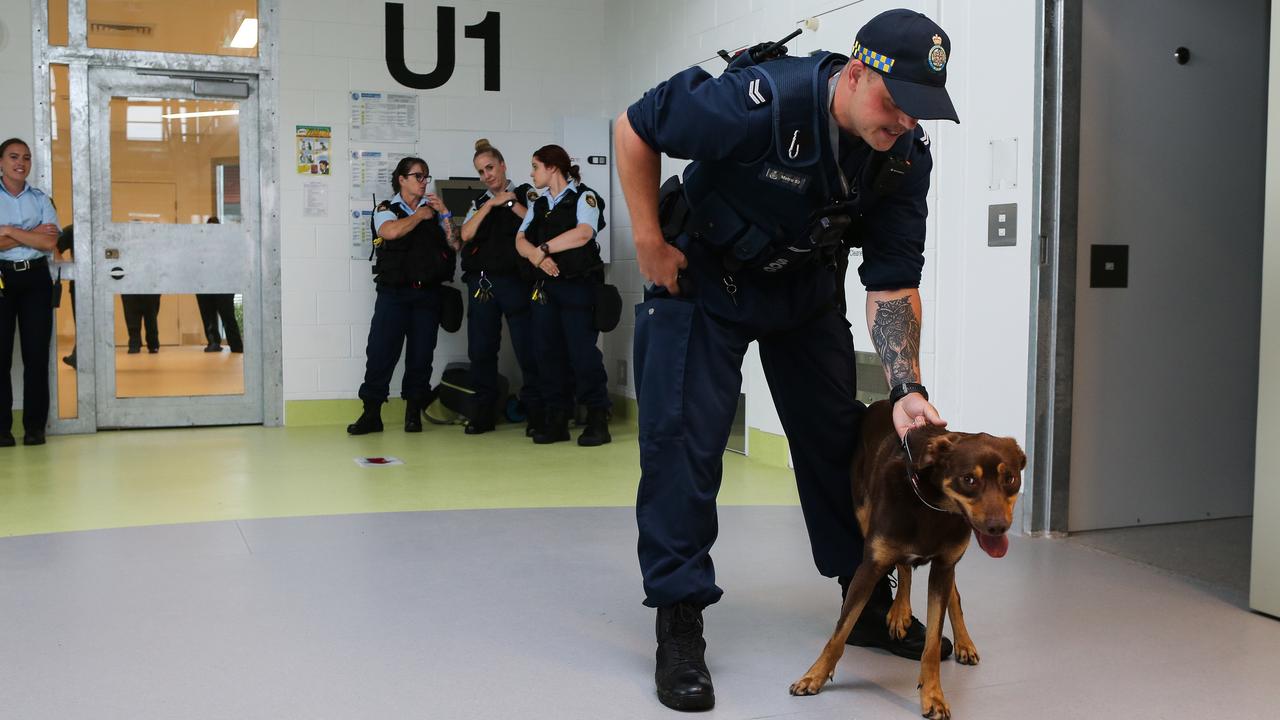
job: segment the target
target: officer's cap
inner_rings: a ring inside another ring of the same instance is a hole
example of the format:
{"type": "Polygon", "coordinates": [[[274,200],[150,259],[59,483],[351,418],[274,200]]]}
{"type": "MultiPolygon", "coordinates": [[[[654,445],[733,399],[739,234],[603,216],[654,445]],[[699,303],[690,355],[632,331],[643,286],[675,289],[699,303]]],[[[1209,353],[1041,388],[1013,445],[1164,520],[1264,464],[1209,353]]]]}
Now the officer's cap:
{"type": "Polygon", "coordinates": [[[945,89],[946,67],[950,57],[951,45],[949,38],[942,28],[924,15],[907,9],[896,9],[883,12],[866,23],[858,33],[851,56],[881,74],[893,100],[903,112],[917,119],[946,119],[959,122],[954,106],[945,89]]]}

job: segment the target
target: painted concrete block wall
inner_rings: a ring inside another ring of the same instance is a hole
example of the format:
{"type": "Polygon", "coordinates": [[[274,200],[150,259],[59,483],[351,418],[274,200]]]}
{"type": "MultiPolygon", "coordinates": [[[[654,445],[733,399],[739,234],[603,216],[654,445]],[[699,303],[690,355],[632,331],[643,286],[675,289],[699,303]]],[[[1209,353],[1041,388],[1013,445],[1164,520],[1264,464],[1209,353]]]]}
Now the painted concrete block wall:
{"type": "MultiPolygon", "coordinates": [[[[385,67],[384,3],[380,0],[283,0],[281,9],[280,102],[279,144],[292,149],[295,125],[327,125],[333,127],[333,174],[325,179],[294,174],[289,162],[281,162],[283,330],[285,400],[353,398],[362,380],[367,336],[375,294],[368,261],[350,259],[349,211],[367,208],[370,202],[349,202],[349,90],[416,92],[419,98],[420,136],[415,146],[369,145],[369,149],[411,150],[428,161],[433,177],[475,176],[471,161],[475,139],[485,136],[506,155],[509,174],[517,183],[526,180],[532,151],[555,140],[555,122],[560,115],[605,115],[606,76],[602,73],[604,17],[602,5],[591,0],[539,0],[535,2],[450,2],[456,13],[455,44],[458,61],[452,78],[440,89],[415,91],[398,84],[385,67]],[[501,91],[483,91],[483,42],[463,37],[463,27],[480,22],[489,10],[501,13],[501,91]],[[318,181],[328,183],[328,217],[303,217],[303,182],[318,181]]],[[[428,74],[436,65],[436,3],[405,3],[406,63],[410,70],[428,74]]],[[[441,332],[434,363],[435,383],[447,362],[466,359],[465,328],[454,336],[441,332]]],[[[503,373],[519,375],[504,340],[503,373]]],[[[391,385],[396,396],[403,362],[391,385]]]]}
{"type": "MultiPolygon", "coordinates": [[[[608,62],[618,70],[608,105],[614,116],[653,85],[693,63],[716,67],[715,52],[780,38],[814,16],[822,26],[845,25],[855,28],[881,8],[904,5],[924,11],[946,28],[953,42],[953,57],[948,69],[948,86],[963,124],[929,123],[935,160],[926,268],[921,291],[925,299],[924,378],[944,416],[959,429],[978,429],[1025,438],[1031,264],[1035,87],[1037,22],[1034,4],[1009,0],[934,0],[854,4],[835,1],[697,0],[687,3],[670,0],[641,4],[614,0],[606,8],[608,62]],[[1018,244],[1011,248],[987,248],[987,205],[1008,202],[1019,204],[1018,244]],[[990,190],[992,141],[1017,139],[1016,185],[990,190]]],[[[641,286],[622,195],[616,193],[612,208],[614,265],[610,275],[631,303],[642,301],[641,286]]],[[[749,426],[775,433],[782,431],[761,373],[749,355],[744,372],[749,426]]],[[[605,341],[609,367],[631,356],[631,333],[615,333],[605,341]]],[[[816,48],[809,30],[790,47],[816,48]]],[[[857,348],[872,349],[864,328],[855,338],[857,348]]],[[[823,49],[846,52],[853,36],[823,49]]],[[[664,178],[684,164],[668,160],[664,162],[664,178]]],[[[616,388],[634,396],[633,382],[616,388]]]]}

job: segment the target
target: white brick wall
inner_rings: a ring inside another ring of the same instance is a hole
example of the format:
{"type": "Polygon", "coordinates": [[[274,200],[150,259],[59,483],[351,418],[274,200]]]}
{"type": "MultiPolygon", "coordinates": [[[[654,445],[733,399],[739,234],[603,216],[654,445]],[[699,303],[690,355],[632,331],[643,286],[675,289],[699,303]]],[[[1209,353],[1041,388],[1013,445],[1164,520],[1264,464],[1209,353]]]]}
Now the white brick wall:
{"type": "MultiPolygon", "coordinates": [[[[283,321],[285,400],[353,398],[363,377],[365,347],[375,294],[368,261],[349,258],[349,211],[369,204],[348,202],[348,92],[353,89],[412,92],[393,81],[384,61],[384,3],[379,0],[282,0],[279,146],[291,152],[295,125],[327,125],[333,128],[333,167],[328,179],[294,175],[286,156],[281,164],[283,321]],[[329,216],[309,219],[301,214],[302,182],[321,181],[329,185],[329,216]]],[[[414,151],[429,162],[433,177],[475,176],[471,163],[474,140],[486,136],[506,155],[510,177],[520,183],[528,173],[528,158],[537,147],[554,141],[554,121],[559,115],[605,115],[606,74],[602,74],[604,13],[600,3],[589,0],[542,0],[534,2],[455,2],[457,63],[450,81],[436,90],[418,91],[421,134],[414,151]],[[501,92],[483,91],[483,44],[463,37],[463,26],[479,22],[489,10],[501,12],[501,92]]],[[[405,3],[406,63],[412,71],[429,72],[436,64],[435,4],[405,3]]],[[[466,359],[465,327],[456,336],[441,332],[434,363],[436,381],[447,362],[466,359]]],[[[519,374],[505,337],[502,371],[515,379],[519,374]]],[[[401,372],[398,368],[391,390],[396,395],[401,372]]]]}

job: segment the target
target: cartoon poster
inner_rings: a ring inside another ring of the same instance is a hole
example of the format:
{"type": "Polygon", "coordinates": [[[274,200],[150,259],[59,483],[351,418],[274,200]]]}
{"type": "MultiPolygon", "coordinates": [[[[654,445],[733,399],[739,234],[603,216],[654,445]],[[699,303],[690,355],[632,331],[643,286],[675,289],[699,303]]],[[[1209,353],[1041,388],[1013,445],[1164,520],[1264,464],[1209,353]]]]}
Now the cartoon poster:
{"type": "Polygon", "coordinates": [[[331,160],[331,126],[296,126],[296,159],[297,173],[305,175],[329,175],[331,160]]]}

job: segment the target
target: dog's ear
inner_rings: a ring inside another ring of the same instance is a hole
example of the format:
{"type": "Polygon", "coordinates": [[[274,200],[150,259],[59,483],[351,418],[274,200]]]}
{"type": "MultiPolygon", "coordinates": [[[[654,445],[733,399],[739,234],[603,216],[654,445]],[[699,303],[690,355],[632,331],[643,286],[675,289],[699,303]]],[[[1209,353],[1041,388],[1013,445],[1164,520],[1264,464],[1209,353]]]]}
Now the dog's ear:
{"type": "Polygon", "coordinates": [[[928,426],[909,431],[906,438],[907,446],[915,468],[922,469],[937,464],[953,447],[955,440],[954,433],[949,433],[942,429],[935,426],[928,426]]]}

